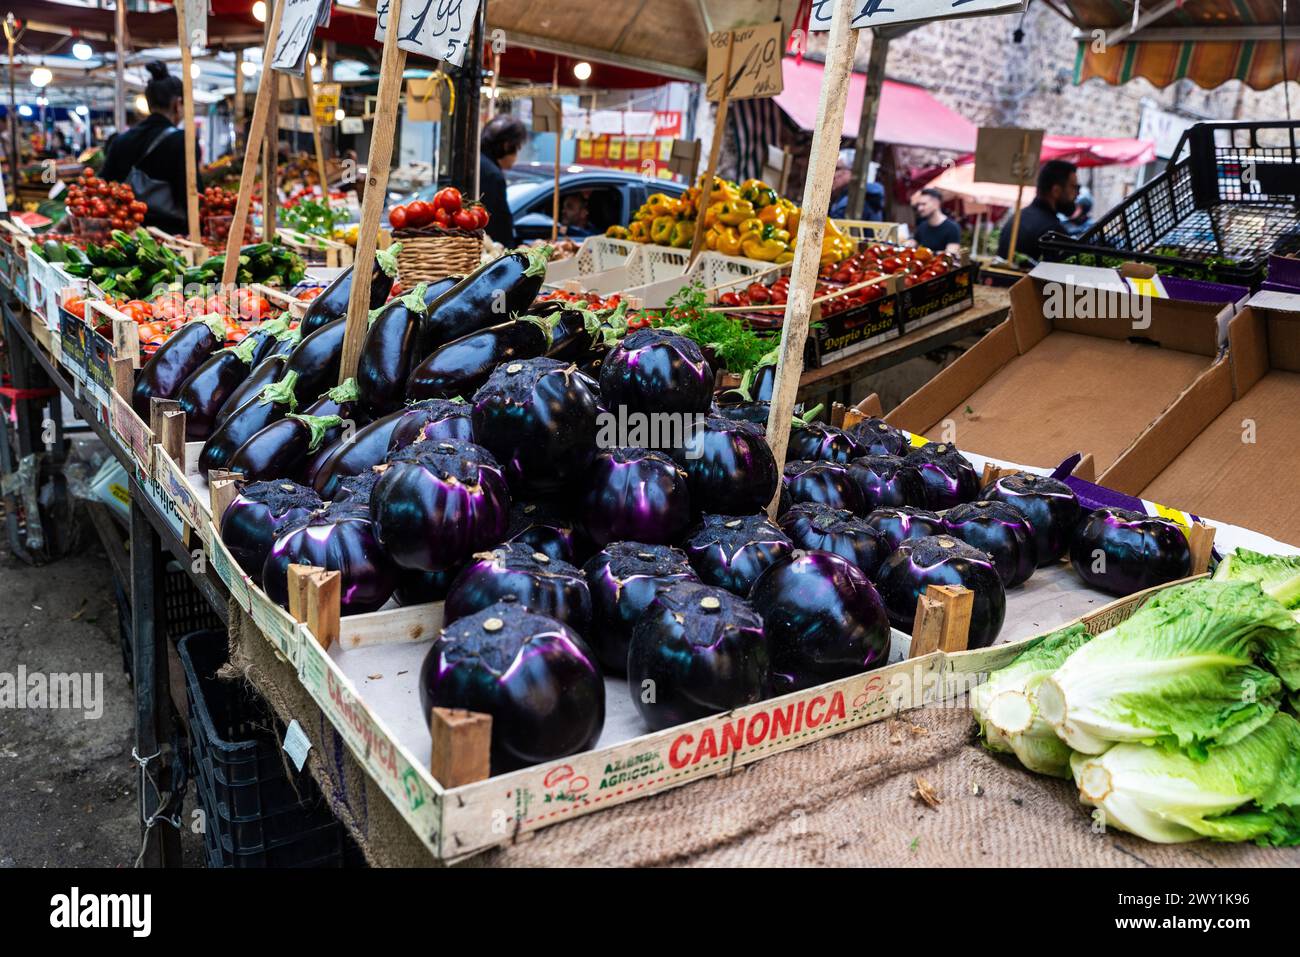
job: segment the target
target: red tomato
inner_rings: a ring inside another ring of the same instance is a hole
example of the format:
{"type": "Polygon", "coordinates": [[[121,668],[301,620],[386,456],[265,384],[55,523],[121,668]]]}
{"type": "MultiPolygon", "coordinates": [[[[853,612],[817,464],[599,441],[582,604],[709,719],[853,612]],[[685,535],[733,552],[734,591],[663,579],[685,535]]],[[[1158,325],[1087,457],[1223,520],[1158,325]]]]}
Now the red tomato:
{"type": "Polygon", "coordinates": [[[408,223],[408,209],[404,206],[397,206],[390,210],[389,217],[390,225],[395,229],[402,229],[407,227],[408,223]]]}
{"type": "Polygon", "coordinates": [[[476,229],[484,229],[488,224],[490,217],[486,207],[481,204],[472,204],[469,208],[476,218],[476,229]]]}
{"type": "Polygon", "coordinates": [[[738,306],[742,304],[739,295],[734,292],[728,292],[723,294],[719,298],[719,304],[723,306],[730,307],[738,306]]]}
{"type": "Polygon", "coordinates": [[[772,297],[769,289],[761,283],[755,282],[749,285],[746,291],[750,301],[755,304],[765,304],[770,302],[772,297]]]}
{"type": "Polygon", "coordinates": [[[324,287],[311,287],[297,294],[297,298],[304,301],[309,301],[319,296],[324,291],[324,287]]]}
{"type": "Polygon", "coordinates": [[[467,231],[471,231],[477,228],[478,219],[472,210],[466,209],[459,209],[452,214],[452,219],[456,228],[467,231]]]}
{"type": "Polygon", "coordinates": [[[435,194],[432,201],[433,207],[444,209],[450,213],[454,213],[462,208],[463,200],[460,191],[454,187],[446,187],[435,194]]]}
{"type": "Polygon", "coordinates": [[[451,218],[452,214],[445,209],[438,207],[434,209],[434,222],[438,225],[445,228],[450,228],[452,224],[451,218]]]}

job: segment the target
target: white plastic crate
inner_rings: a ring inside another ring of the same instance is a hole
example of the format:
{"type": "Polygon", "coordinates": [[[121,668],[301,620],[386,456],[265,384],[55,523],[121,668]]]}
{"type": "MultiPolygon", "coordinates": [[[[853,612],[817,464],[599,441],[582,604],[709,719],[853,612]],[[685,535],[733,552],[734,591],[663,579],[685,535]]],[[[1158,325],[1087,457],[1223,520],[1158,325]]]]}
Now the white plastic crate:
{"type": "Polygon", "coordinates": [[[42,320],[51,331],[58,332],[60,296],[63,288],[77,285],[58,263],[47,263],[33,246],[28,255],[29,309],[42,320]]]}
{"type": "MultiPolygon", "coordinates": [[[[775,264],[770,262],[730,256],[707,250],[702,252],[689,269],[678,274],[627,287],[623,291],[625,297],[638,297],[645,308],[665,308],[668,299],[683,287],[697,281],[702,283],[706,290],[774,268],[775,264]]],[[[689,250],[673,250],[686,253],[685,258],[689,258],[689,250]]]]}
{"type": "Polygon", "coordinates": [[[555,286],[572,279],[582,280],[589,276],[625,265],[638,245],[628,240],[612,239],[601,235],[585,238],[576,254],[568,258],[548,263],[545,285],[555,286]]]}

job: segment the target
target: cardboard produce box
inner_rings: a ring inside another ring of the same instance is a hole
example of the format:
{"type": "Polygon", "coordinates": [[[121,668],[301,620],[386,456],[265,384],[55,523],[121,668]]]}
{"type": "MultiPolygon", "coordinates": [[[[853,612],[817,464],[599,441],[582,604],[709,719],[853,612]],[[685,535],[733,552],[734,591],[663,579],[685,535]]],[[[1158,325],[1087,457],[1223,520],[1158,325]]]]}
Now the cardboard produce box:
{"type": "Polygon", "coordinates": [[[1245,288],[1158,280],[1138,266],[1120,271],[1043,263],[1011,289],[1011,316],[885,417],[892,425],[987,456],[1049,468],[1079,449],[1092,454],[1101,482],[1121,453],[1212,366],[1227,333],[1227,323],[1247,294],[1245,288]]]}
{"type": "Polygon", "coordinates": [[[1211,518],[1250,528],[1292,544],[1300,544],[1300,501],[1293,493],[1300,468],[1300,295],[1260,291],[1229,324],[1229,354],[1193,389],[1188,391],[1128,448],[1106,475],[1106,485],[1151,500],[1166,502],[1211,518]]]}

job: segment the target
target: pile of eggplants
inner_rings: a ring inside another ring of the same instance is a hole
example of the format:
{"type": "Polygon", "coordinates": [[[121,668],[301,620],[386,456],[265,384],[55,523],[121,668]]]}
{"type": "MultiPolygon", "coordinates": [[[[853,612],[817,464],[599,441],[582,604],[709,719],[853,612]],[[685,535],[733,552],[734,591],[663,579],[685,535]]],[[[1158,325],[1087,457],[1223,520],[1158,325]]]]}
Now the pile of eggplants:
{"type": "Polygon", "coordinates": [[[166,340],[142,368],[132,391],[132,408],[147,421],[150,414],[151,399],[176,399],[187,381],[223,344],[225,337],[225,326],[218,317],[208,316],[190,320],[166,340]]]}
{"type": "Polygon", "coordinates": [[[449,277],[429,284],[421,283],[407,295],[394,299],[370,314],[369,325],[358,362],[357,377],[361,397],[373,415],[382,416],[402,407],[407,380],[413,367],[420,359],[417,353],[420,327],[430,304],[459,281],[459,277],[449,277]]]}
{"type": "MultiPolygon", "coordinates": [[[[346,317],[348,311],[354,270],[352,266],[348,266],[317,296],[309,304],[305,312],[300,326],[303,336],[307,336],[329,323],[346,317]]],[[[369,309],[377,309],[387,301],[396,273],[396,253],[400,246],[396,246],[376,252],[372,268],[369,291],[369,309]]]]}

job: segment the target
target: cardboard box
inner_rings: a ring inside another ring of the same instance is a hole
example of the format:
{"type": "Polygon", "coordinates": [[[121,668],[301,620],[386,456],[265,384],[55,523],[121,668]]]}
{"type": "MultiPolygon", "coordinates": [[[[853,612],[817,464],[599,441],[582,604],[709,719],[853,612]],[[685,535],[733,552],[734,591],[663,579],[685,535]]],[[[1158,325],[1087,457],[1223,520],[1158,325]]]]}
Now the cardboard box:
{"type": "Polygon", "coordinates": [[[1150,426],[1107,472],[1105,484],[1116,489],[1262,532],[1287,543],[1300,544],[1300,501],[1293,494],[1300,455],[1300,295],[1260,291],[1230,323],[1229,355],[1150,426]]]}
{"type": "Polygon", "coordinates": [[[1090,452],[1104,483],[1107,470],[1147,427],[1211,369],[1227,332],[1227,323],[1247,294],[1244,288],[1202,284],[1178,285],[1161,282],[1139,266],[1120,271],[1043,263],[1011,289],[1011,317],[885,417],[890,424],[985,455],[1049,469],[1075,451],[1090,452]]]}

